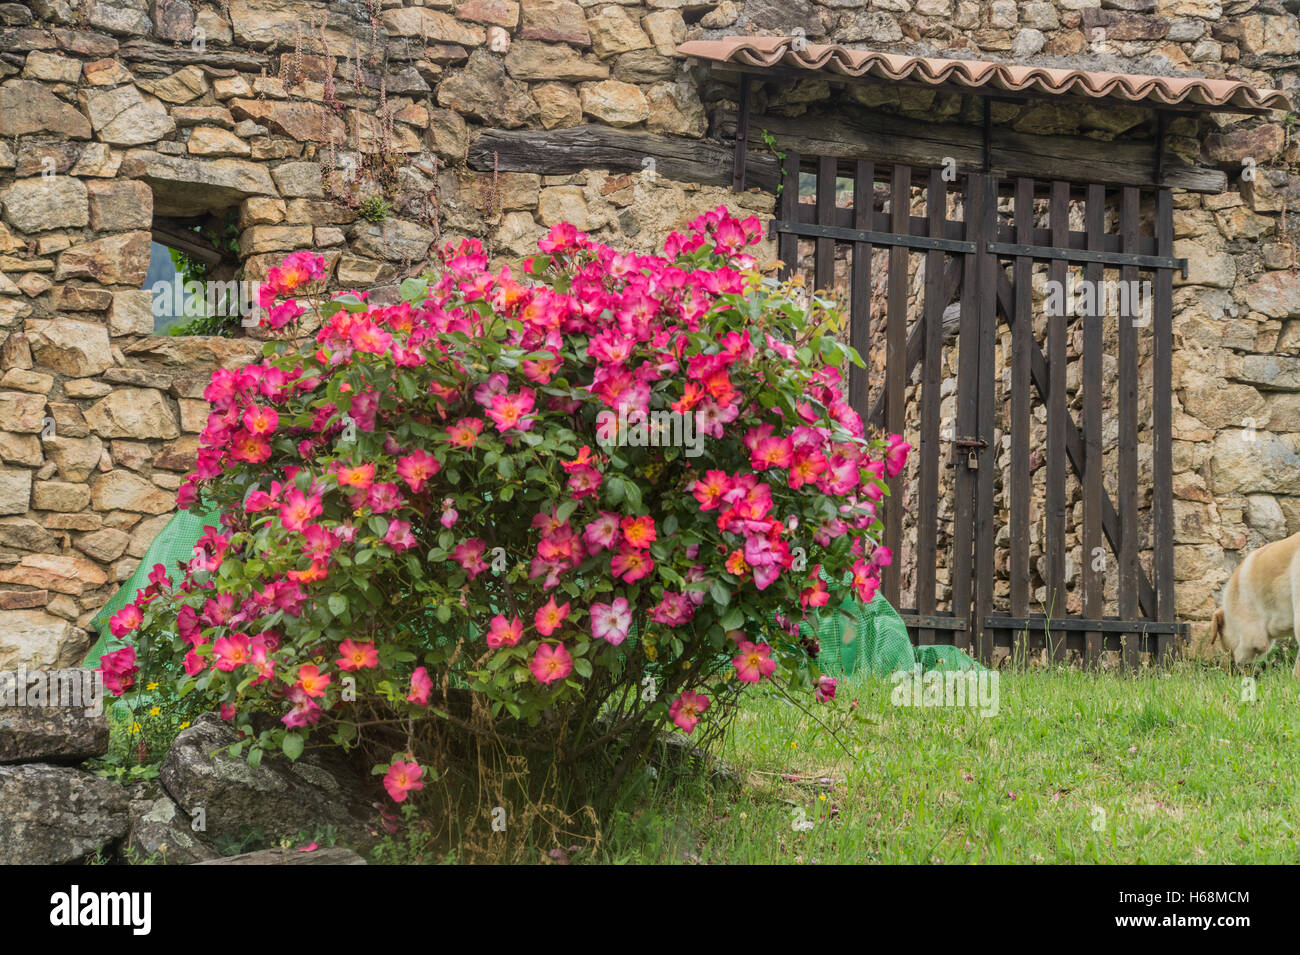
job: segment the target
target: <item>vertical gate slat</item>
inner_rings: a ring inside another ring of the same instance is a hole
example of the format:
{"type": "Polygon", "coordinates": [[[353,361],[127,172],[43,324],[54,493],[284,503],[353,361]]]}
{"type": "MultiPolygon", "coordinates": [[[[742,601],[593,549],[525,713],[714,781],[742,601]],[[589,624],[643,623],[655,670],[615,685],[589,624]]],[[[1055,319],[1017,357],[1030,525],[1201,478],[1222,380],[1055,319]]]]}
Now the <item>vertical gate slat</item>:
{"type": "MultiPolygon", "coordinates": [[[[1067,415],[1067,319],[1063,313],[1048,317],[1048,357],[1049,384],[1047,400],[1047,458],[1045,516],[1046,596],[1044,612],[1048,617],[1066,615],[1065,569],[1066,486],[1067,472],[1066,432],[1070,422],[1067,415]]],[[[1053,181],[1051,185],[1049,212],[1049,224],[1052,246],[1067,246],[1069,238],[1069,184],[1063,181],[1053,181]]],[[[1064,661],[1067,649],[1064,634],[1054,633],[1049,629],[1046,636],[1049,660],[1064,661]]],[[[1049,279],[1060,288],[1064,288],[1068,274],[1067,262],[1053,259],[1049,267],[1049,279]]]]}
{"type": "MultiPolygon", "coordinates": [[[[1010,509],[1010,605],[1012,617],[1027,616],[1030,592],[1030,549],[1029,534],[1032,494],[1030,456],[1032,422],[1030,348],[1034,341],[1032,302],[1032,283],[1033,261],[1029,256],[1017,256],[1014,265],[1014,317],[1012,335],[1010,434],[1011,439],[1010,509]]],[[[1014,208],[1016,243],[1032,245],[1034,183],[1032,179],[1021,177],[1016,182],[1014,208]]],[[[1030,650],[1026,634],[1022,629],[1015,634],[1015,659],[1026,661],[1030,650]]]]}
{"type": "MultiPolygon", "coordinates": [[[[1175,620],[1175,599],[1173,557],[1174,525],[1172,503],[1172,414],[1171,405],[1172,383],[1171,357],[1172,347],[1172,271],[1160,268],[1154,275],[1153,316],[1153,500],[1152,511],[1153,533],[1153,561],[1158,619],[1169,622],[1175,620]]],[[[1173,256],[1172,192],[1168,189],[1158,189],[1156,204],[1156,235],[1157,255],[1173,256]]],[[[1160,663],[1168,663],[1174,642],[1171,635],[1161,634],[1157,641],[1157,656],[1160,663]]]]}
{"type": "MultiPolygon", "coordinates": [[[[835,157],[819,157],[817,171],[816,208],[816,222],[820,225],[835,226],[837,161],[835,157]]],[[[814,286],[816,290],[830,293],[834,288],[835,239],[830,238],[817,238],[815,242],[814,286]]]]}
{"type": "Polygon", "coordinates": [[[738,193],[745,191],[745,181],[747,154],[752,82],[752,75],[746,74],[740,78],[737,128],[733,160],[733,192],[738,193]]]}
{"type": "MultiPolygon", "coordinates": [[[[909,251],[905,246],[894,246],[890,248],[888,283],[886,339],[886,431],[901,434],[905,431],[905,389],[908,370],[906,364],[909,251]]],[[[885,543],[893,551],[894,559],[884,571],[882,580],[885,597],[894,607],[899,605],[902,556],[901,539],[903,494],[906,485],[905,472],[896,478],[890,488],[891,494],[885,506],[885,543]]],[[[907,235],[910,231],[911,167],[906,165],[894,165],[890,190],[890,219],[892,232],[907,235]]]]}
{"type": "MultiPolygon", "coordinates": [[[[998,454],[994,439],[995,393],[998,381],[995,373],[997,328],[997,276],[1000,265],[995,254],[985,251],[977,251],[979,275],[979,385],[976,436],[981,443],[976,474],[975,525],[975,600],[973,610],[981,662],[991,666],[994,658],[994,631],[983,624],[991,610],[994,586],[996,519],[994,485],[998,454]]],[[[984,250],[988,241],[996,241],[998,220],[998,177],[984,174],[980,183],[983,199],[982,215],[979,224],[980,237],[977,241],[977,250],[984,250]]]]}
{"type": "MultiPolygon", "coordinates": [[[[873,248],[870,242],[855,242],[852,247],[850,321],[850,344],[868,362],[870,357],[871,283],[871,264],[873,248]]],[[[873,227],[874,197],[874,166],[872,162],[859,161],[855,164],[854,181],[854,228],[869,232],[873,227]]],[[[850,368],[849,403],[865,420],[870,410],[870,385],[869,370],[855,365],[850,368]]]]}
{"type": "MultiPolygon", "coordinates": [[[[919,477],[916,560],[916,606],[919,614],[930,615],[935,612],[938,522],[940,443],[940,420],[943,340],[942,315],[946,302],[944,291],[945,253],[935,250],[926,254],[924,299],[920,426],[920,473],[919,477]]],[[[947,186],[940,168],[930,170],[927,188],[927,214],[929,236],[943,236],[946,222],[947,186]]],[[[921,629],[918,635],[920,645],[935,643],[935,630],[921,629]]]]}
{"type": "MultiPolygon", "coordinates": [[[[969,649],[974,632],[971,614],[971,591],[975,474],[967,465],[967,453],[954,442],[954,510],[951,585],[953,611],[956,616],[966,618],[968,625],[965,631],[955,631],[957,646],[969,649]]],[[[959,319],[957,407],[954,438],[973,436],[977,425],[979,367],[978,254],[966,252],[963,269],[959,319]]],[[[979,240],[984,206],[981,175],[971,173],[966,177],[964,194],[962,198],[965,240],[975,242],[979,240]]]]}
{"type": "MultiPolygon", "coordinates": [[[[798,220],[800,154],[790,149],[785,153],[782,163],[781,219],[792,222],[798,220]]],[[[778,256],[783,264],[780,275],[783,280],[790,278],[798,268],[798,237],[792,233],[780,233],[778,240],[778,256]]]]}
{"type": "MultiPolygon", "coordinates": [[[[1121,302],[1127,302],[1128,307],[1119,317],[1118,344],[1118,422],[1119,460],[1117,482],[1120,549],[1118,560],[1118,612],[1122,619],[1135,619],[1138,615],[1138,536],[1139,532],[1137,484],[1138,480],[1137,444],[1138,420],[1138,346],[1136,322],[1142,319],[1134,310],[1135,300],[1131,294],[1121,294],[1121,302]]],[[[1122,252],[1138,253],[1139,191],[1135,186],[1122,189],[1120,209],[1120,229],[1122,252]]],[[[1122,660],[1125,667],[1136,670],[1140,662],[1140,641],[1137,633],[1126,634],[1122,660]]],[[[1128,293],[1138,287],[1139,269],[1127,266],[1121,270],[1122,288],[1128,293]]]]}
{"type": "MultiPolygon", "coordinates": [[[[1083,317],[1084,327],[1081,385],[1083,392],[1084,470],[1083,481],[1083,522],[1081,579],[1083,583],[1083,611],[1086,619],[1098,619],[1104,612],[1105,572],[1094,569],[1097,548],[1103,547],[1101,522],[1102,496],[1104,492],[1102,448],[1103,335],[1104,313],[1102,290],[1105,268],[1100,263],[1090,263],[1084,268],[1085,280],[1091,286],[1093,306],[1083,317]]],[[[1085,227],[1088,250],[1101,250],[1105,224],[1105,187],[1091,183],[1086,190],[1085,227]]],[[[1102,634],[1088,631],[1085,635],[1085,666],[1093,668],[1101,664],[1102,634]]]]}

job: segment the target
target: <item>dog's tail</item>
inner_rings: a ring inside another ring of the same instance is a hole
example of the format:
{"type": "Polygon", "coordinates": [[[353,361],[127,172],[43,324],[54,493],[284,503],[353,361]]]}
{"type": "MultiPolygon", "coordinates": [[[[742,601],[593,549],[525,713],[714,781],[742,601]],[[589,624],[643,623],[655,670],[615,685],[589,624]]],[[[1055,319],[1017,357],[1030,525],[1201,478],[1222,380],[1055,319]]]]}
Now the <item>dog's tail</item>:
{"type": "Polygon", "coordinates": [[[1205,645],[1207,651],[1226,650],[1222,637],[1224,621],[1224,609],[1216,609],[1213,616],[1207,641],[1205,645]]]}

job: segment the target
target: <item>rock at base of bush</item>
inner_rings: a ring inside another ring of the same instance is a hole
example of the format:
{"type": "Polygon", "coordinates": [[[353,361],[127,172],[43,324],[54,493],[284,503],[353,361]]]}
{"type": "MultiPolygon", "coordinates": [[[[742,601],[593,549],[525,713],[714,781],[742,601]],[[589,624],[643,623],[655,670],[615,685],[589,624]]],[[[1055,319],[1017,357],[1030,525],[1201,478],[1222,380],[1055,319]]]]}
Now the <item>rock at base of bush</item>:
{"type": "Polygon", "coordinates": [[[367,865],[364,859],[352,850],[344,848],[326,848],[307,852],[294,849],[270,849],[195,863],[201,865],[367,865]]]}
{"type": "Polygon", "coordinates": [[[161,768],[160,782],[185,816],[203,810],[206,838],[237,837],[257,829],[270,840],[293,838],[321,827],[334,826],[352,842],[364,842],[370,834],[369,820],[375,815],[371,805],[378,796],[366,797],[367,780],[355,775],[343,761],[311,754],[291,763],[283,757],[266,758],[255,770],[244,758],[232,756],[227,749],[239,740],[237,731],[212,714],[205,714],[177,736],[161,768]]]}
{"type": "Polygon", "coordinates": [[[84,710],[64,707],[0,706],[0,764],[40,762],[51,763],[74,763],[106,754],[109,743],[109,727],[106,715],[88,716],[84,710]]]}
{"type": "Polygon", "coordinates": [[[0,865],[25,864],[50,865],[79,863],[123,838],[128,827],[128,802],[124,790],[114,783],[75,768],[37,763],[0,767],[0,865]]]}
{"type": "Polygon", "coordinates": [[[133,801],[130,806],[130,826],[127,846],[145,857],[152,857],[169,864],[191,864],[217,858],[219,854],[193,831],[193,820],[185,815],[169,797],[133,801]]]}

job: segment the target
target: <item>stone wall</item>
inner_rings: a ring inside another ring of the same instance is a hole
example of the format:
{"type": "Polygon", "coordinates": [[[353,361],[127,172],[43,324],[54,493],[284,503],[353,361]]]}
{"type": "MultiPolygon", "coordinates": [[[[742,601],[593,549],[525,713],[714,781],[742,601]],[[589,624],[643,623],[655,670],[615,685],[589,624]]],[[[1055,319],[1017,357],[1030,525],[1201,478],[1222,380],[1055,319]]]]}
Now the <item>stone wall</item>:
{"type": "MultiPolygon", "coordinates": [[[[76,665],[91,641],[88,622],[130,572],[168,516],[207,415],[201,392],[211,368],[245,361],[260,348],[255,338],[153,337],[152,294],[143,288],[153,227],[165,219],[234,215],[244,277],[257,280],[288,251],[309,246],[325,253],[336,287],[390,283],[421,269],[435,243],[476,235],[503,261],[525,255],[549,225],[567,219],[613,243],[646,249],[703,210],[725,201],[740,213],[769,214],[774,196],[666,180],[652,173],[592,169],[565,176],[469,169],[468,146],[483,127],[556,129],[588,123],[697,140],[709,137],[711,109],[734,101],[735,87],[673,53],[683,39],[742,33],[787,33],[894,50],[941,51],[1136,72],[1189,72],[1295,89],[1300,33],[1294,13],[1272,0],[1069,0],[1017,4],[1008,0],[643,0],[32,0],[0,4],[0,650],[0,665],[76,665]]],[[[1179,196],[1177,253],[1192,259],[1192,275],[1176,292],[1175,450],[1180,611],[1199,619],[1244,549],[1300,528],[1300,284],[1292,267],[1297,149],[1282,118],[1225,117],[1174,131],[1176,148],[1229,170],[1231,187],[1223,196],[1179,196]],[[1247,157],[1258,165],[1253,183],[1238,176],[1247,157]]],[[[1026,129],[1069,128],[1093,137],[1123,135],[1131,110],[1061,110],[1048,104],[999,108],[995,121],[1026,129]]],[[[867,109],[962,117],[972,107],[960,97],[858,86],[840,95],[867,109]]],[[[757,107],[797,114],[833,94],[825,81],[761,90],[757,107]]]]}

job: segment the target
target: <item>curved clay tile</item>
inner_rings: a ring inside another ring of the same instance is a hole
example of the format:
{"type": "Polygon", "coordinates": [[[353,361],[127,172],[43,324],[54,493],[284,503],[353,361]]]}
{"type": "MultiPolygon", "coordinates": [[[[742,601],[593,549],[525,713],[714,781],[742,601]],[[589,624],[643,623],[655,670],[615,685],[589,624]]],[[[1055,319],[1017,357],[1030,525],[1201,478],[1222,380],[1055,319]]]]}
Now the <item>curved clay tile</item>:
{"type": "Polygon", "coordinates": [[[679,53],[705,60],[763,68],[782,66],[841,75],[971,88],[988,87],[1009,91],[1027,91],[1055,95],[1080,95],[1162,105],[1192,105],[1209,109],[1290,109],[1286,94],[1278,90],[1259,90],[1243,82],[1195,77],[1158,76],[1017,65],[988,61],[920,57],[822,44],[800,43],[796,37],[771,36],[767,37],[731,37],[714,41],[689,41],[676,47],[679,53]]]}

